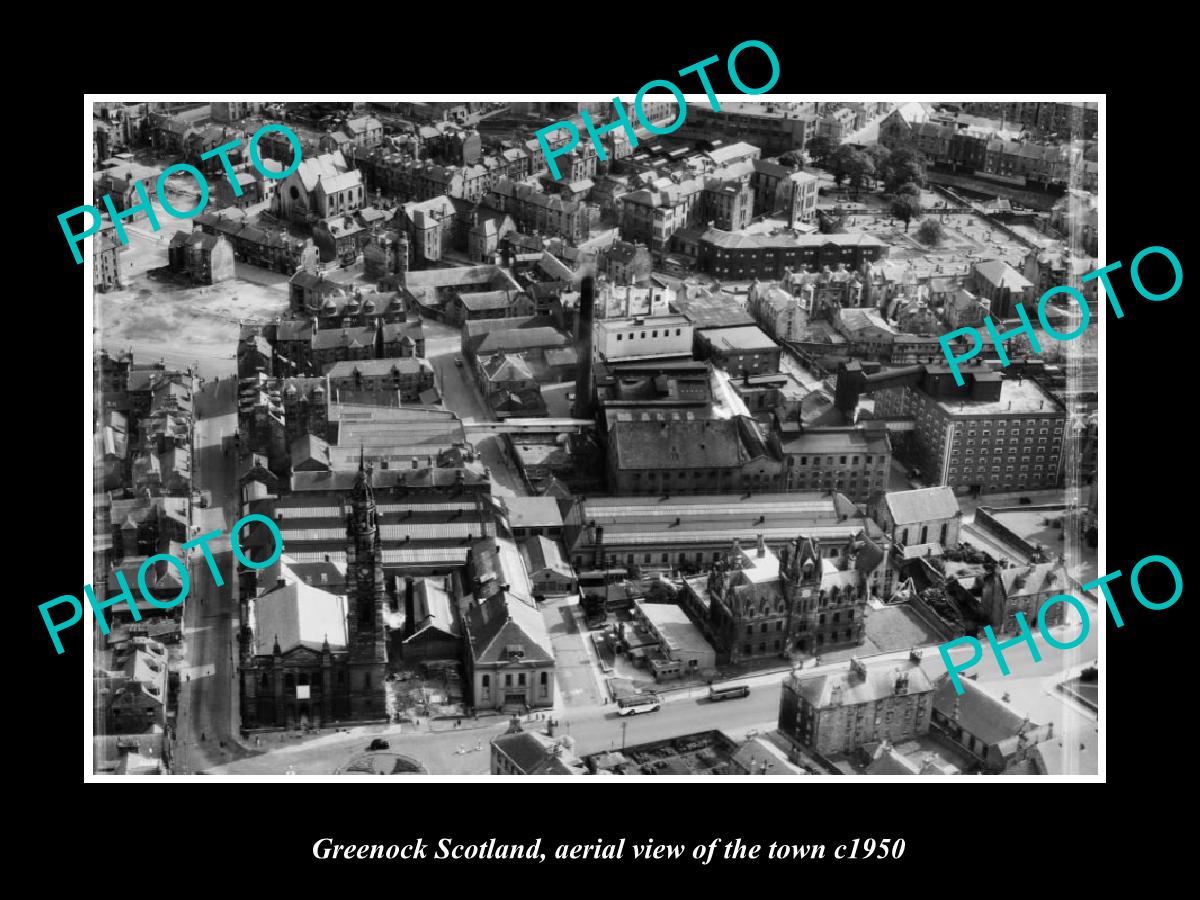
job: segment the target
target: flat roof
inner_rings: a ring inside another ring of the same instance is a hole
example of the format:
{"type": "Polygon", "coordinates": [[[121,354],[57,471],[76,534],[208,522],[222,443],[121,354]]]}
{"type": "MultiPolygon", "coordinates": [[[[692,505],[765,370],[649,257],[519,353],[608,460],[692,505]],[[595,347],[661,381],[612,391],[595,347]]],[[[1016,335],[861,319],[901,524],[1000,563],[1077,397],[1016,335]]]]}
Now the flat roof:
{"type": "Polygon", "coordinates": [[[947,399],[939,400],[938,405],[949,415],[992,415],[1002,413],[1065,417],[1065,412],[1032,378],[1014,379],[1005,378],[1001,383],[1001,392],[998,400],[947,399]]]}
{"type": "Polygon", "coordinates": [[[692,623],[686,613],[680,606],[673,604],[646,603],[640,600],[634,600],[636,607],[659,634],[669,651],[679,651],[695,653],[712,653],[713,649],[698,627],[692,623]]]}
{"type": "Polygon", "coordinates": [[[753,325],[744,326],[711,328],[703,330],[703,338],[715,347],[733,351],[779,350],[779,345],[757,326],[753,325]]]}

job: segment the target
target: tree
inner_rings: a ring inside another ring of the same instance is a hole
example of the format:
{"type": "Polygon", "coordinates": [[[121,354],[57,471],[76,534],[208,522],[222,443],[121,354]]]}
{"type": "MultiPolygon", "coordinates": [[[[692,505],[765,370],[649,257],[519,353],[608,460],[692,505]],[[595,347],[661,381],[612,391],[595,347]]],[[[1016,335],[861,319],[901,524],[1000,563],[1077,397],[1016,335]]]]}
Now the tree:
{"type": "Polygon", "coordinates": [[[902,186],[909,183],[919,186],[925,183],[925,160],[920,152],[910,147],[899,147],[889,155],[883,175],[887,191],[894,193],[902,186]]]}
{"type": "Polygon", "coordinates": [[[921,243],[931,247],[936,247],[940,244],[944,237],[944,232],[940,222],[936,219],[932,218],[927,218],[922,221],[917,232],[917,238],[921,243]]]}
{"type": "Polygon", "coordinates": [[[804,159],[802,151],[798,150],[792,150],[784,153],[778,157],[780,164],[785,165],[798,167],[804,165],[804,159]]]}
{"type": "Polygon", "coordinates": [[[865,179],[874,179],[876,174],[876,168],[871,157],[862,151],[854,150],[850,156],[850,169],[849,173],[850,183],[857,195],[865,179]]]}
{"type": "Polygon", "coordinates": [[[874,164],[870,157],[862,151],[843,144],[830,158],[829,163],[835,178],[835,182],[839,187],[843,178],[849,179],[850,185],[857,193],[864,179],[873,176],[875,172],[874,164]]]}
{"type": "Polygon", "coordinates": [[[829,159],[833,154],[837,148],[827,136],[819,135],[810,139],[806,146],[806,150],[816,165],[826,167],[829,159]]]}
{"type": "Polygon", "coordinates": [[[876,144],[866,147],[864,152],[871,160],[874,165],[875,173],[872,177],[875,182],[882,178],[885,178],[888,170],[891,152],[888,148],[881,145],[876,144]]]}
{"type": "Polygon", "coordinates": [[[906,234],[908,232],[910,221],[914,216],[919,216],[921,211],[920,200],[920,189],[914,184],[905,184],[898,191],[893,201],[891,209],[893,216],[904,221],[906,234]]]}

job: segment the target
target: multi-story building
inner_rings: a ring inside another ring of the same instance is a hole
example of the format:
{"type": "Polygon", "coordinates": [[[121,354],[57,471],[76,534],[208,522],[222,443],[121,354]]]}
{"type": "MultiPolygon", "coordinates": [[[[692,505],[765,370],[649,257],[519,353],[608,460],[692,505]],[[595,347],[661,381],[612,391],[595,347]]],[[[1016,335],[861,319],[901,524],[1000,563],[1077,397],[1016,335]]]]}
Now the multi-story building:
{"type": "Polygon", "coordinates": [[[208,234],[201,230],[189,232],[177,231],[171,241],[168,249],[169,267],[172,272],[188,275],[196,283],[211,285],[234,278],[236,274],[235,256],[231,242],[222,235],[208,234]]]}
{"type": "Polygon", "coordinates": [[[861,534],[855,539],[841,569],[821,557],[820,541],[801,536],[785,544],[776,555],[760,536],[754,551],[743,550],[736,538],[727,556],[715,563],[708,577],[687,580],[683,602],[698,620],[723,659],[735,663],[754,658],[788,657],[795,653],[813,653],[863,642],[867,604],[879,567],[886,565],[884,553],[861,534]]]}
{"type": "Polygon", "coordinates": [[[777,490],[781,485],[783,469],[781,460],[773,455],[753,419],[745,415],[729,419],[706,419],[702,421],[616,421],[609,430],[607,446],[609,485],[614,494],[687,494],[777,490]]]}
{"type": "MultiPolygon", "coordinates": [[[[1031,629],[1037,626],[1040,607],[1050,597],[1061,594],[1073,594],[1080,590],[1070,577],[1062,560],[1004,568],[989,565],[979,583],[979,611],[984,622],[991,625],[997,634],[1011,634],[1020,631],[1015,616],[1020,612],[1031,629]]],[[[1067,603],[1056,603],[1046,610],[1045,624],[1048,628],[1063,624],[1067,603]]]]}
{"type": "Polygon", "coordinates": [[[552,737],[537,731],[524,732],[519,717],[514,716],[506,733],[490,741],[491,753],[490,773],[494,775],[513,775],[534,776],[557,775],[584,775],[587,770],[582,762],[569,748],[570,737],[552,737]]]}
{"type": "Polygon", "coordinates": [[[686,356],[690,357],[693,351],[693,326],[686,317],[679,315],[662,315],[596,319],[595,324],[595,353],[599,359],[610,362],[629,361],[686,356]]]}
{"type": "Polygon", "coordinates": [[[752,217],[754,195],[748,185],[708,178],[702,195],[703,215],[706,221],[711,221],[714,227],[729,231],[741,230],[749,225],[752,217]]]}
{"type": "Polygon", "coordinates": [[[96,235],[93,244],[94,288],[102,293],[123,287],[121,276],[121,257],[126,245],[119,241],[115,233],[115,226],[107,222],[96,235]]]}
{"type": "Polygon", "coordinates": [[[311,239],[295,237],[282,230],[269,230],[259,226],[246,223],[244,213],[240,210],[229,209],[214,213],[206,212],[197,217],[196,223],[206,234],[223,235],[232,243],[236,260],[290,275],[307,266],[315,267],[319,259],[319,251],[311,239]]]}
{"type": "Polygon", "coordinates": [[[754,216],[783,211],[787,218],[788,227],[795,227],[798,222],[809,222],[815,217],[819,178],[815,175],[801,171],[793,167],[755,158],[750,182],[754,192],[754,216]]]}
{"type": "Polygon", "coordinates": [[[885,491],[888,481],[892,456],[891,440],[885,428],[868,424],[862,426],[805,428],[797,434],[774,434],[771,441],[785,460],[788,490],[835,490],[846,495],[855,502],[863,502],[885,491]]]}
{"type": "Polygon", "coordinates": [[[654,251],[663,251],[668,247],[672,236],[680,229],[700,223],[704,206],[702,199],[704,184],[698,179],[691,179],[659,189],[633,191],[622,195],[620,231],[623,240],[644,243],[654,251]]]}
{"type": "Polygon", "coordinates": [[[354,146],[367,147],[377,146],[383,142],[384,134],[383,124],[377,118],[369,116],[360,116],[347,119],[342,128],[354,146]]]}
{"type": "Polygon", "coordinates": [[[1098,132],[1098,105],[1095,101],[1081,102],[973,102],[963,104],[963,110],[978,115],[1000,117],[1027,127],[1035,128],[1045,134],[1052,134],[1065,139],[1077,138],[1090,139],[1098,132]]]}
{"type": "MultiPolygon", "coordinates": [[[[102,197],[107,195],[119,211],[127,210],[140,204],[143,192],[147,198],[153,199],[156,195],[157,183],[161,170],[132,162],[128,162],[98,170],[93,176],[94,190],[93,205],[103,209],[102,197]]],[[[135,221],[146,215],[139,211],[131,220],[135,221]]]]}
{"type": "Polygon", "coordinates": [[[930,724],[930,733],[974,761],[982,774],[994,775],[1003,773],[1011,766],[1028,758],[1039,743],[1051,737],[1054,728],[1035,723],[1004,699],[995,696],[985,687],[970,679],[961,680],[963,692],[959,694],[947,673],[936,681],[930,724]]]}
{"type": "Polygon", "coordinates": [[[383,398],[399,395],[400,400],[407,403],[420,402],[421,394],[434,388],[434,375],[432,365],[427,360],[411,356],[397,359],[382,359],[336,363],[328,370],[329,388],[335,398],[342,392],[353,392],[353,396],[360,397],[369,394],[383,398]]]}
{"type": "Polygon", "coordinates": [[[733,141],[745,141],[761,148],[763,152],[772,155],[804,147],[812,137],[816,136],[820,117],[810,110],[788,108],[794,104],[734,103],[721,103],[721,111],[714,111],[707,107],[689,107],[686,121],[674,135],[681,139],[710,141],[718,137],[733,141]]]}
{"type": "Polygon", "coordinates": [[[563,518],[564,542],[576,570],[638,565],[644,569],[704,568],[724,558],[734,538],[746,546],[755,546],[760,536],[771,546],[793,540],[798,533],[818,539],[821,555],[837,565],[849,555],[862,534],[875,539],[882,536],[877,526],[863,515],[846,497],[835,492],[799,492],[755,495],[750,516],[745,495],[681,496],[674,490],[670,498],[620,496],[577,499],[563,518]]]}
{"type": "Polygon", "coordinates": [[[415,266],[426,266],[440,261],[446,251],[455,246],[457,211],[449,196],[440,196],[429,200],[404,204],[398,223],[412,245],[412,261],[415,266]]]}
{"type": "Polygon", "coordinates": [[[925,365],[927,375],[921,383],[875,391],[877,417],[906,416],[914,418],[913,456],[927,482],[988,492],[1050,489],[1060,486],[1064,467],[1063,439],[1067,411],[1035,382],[1026,378],[1003,378],[1000,373],[979,369],[964,371],[964,379],[971,378],[970,384],[957,388],[947,365],[925,365]]]}
{"type": "Polygon", "coordinates": [[[260,113],[264,104],[260,102],[250,101],[241,102],[227,101],[214,101],[211,105],[211,116],[214,121],[225,123],[231,123],[260,113]]]}
{"type": "Polygon", "coordinates": [[[545,237],[560,237],[573,243],[586,241],[590,233],[590,221],[586,205],[582,202],[564,199],[556,194],[548,194],[540,191],[536,185],[510,181],[502,178],[493,184],[484,199],[485,203],[500,212],[507,213],[523,232],[532,233],[545,237]]]}
{"type": "Polygon", "coordinates": [[[769,235],[742,235],[708,228],[698,241],[699,271],[727,280],[782,279],[788,269],[817,271],[826,266],[836,268],[840,262],[848,270],[860,270],[863,265],[888,255],[887,245],[876,237],[864,234],[802,235],[785,234],[769,235]]]}
{"type": "Polygon", "coordinates": [[[752,326],[701,329],[696,332],[697,358],[711,360],[714,366],[736,377],[778,372],[781,353],[781,347],[759,328],[752,326]]]}
{"type": "Polygon", "coordinates": [[[778,729],[793,741],[826,757],[843,755],[867,744],[884,740],[899,744],[929,732],[933,708],[934,686],[921,668],[919,655],[915,652],[906,663],[894,660],[866,663],[854,657],[846,670],[827,674],[794,674],[782,683],[778,729]]]}

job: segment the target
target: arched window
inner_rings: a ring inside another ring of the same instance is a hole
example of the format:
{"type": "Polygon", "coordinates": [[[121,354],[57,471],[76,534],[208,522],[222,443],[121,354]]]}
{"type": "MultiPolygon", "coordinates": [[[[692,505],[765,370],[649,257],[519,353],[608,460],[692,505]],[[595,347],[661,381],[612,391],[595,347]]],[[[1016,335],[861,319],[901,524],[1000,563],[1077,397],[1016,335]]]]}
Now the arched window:
{"type": "Polygon", "coordinates": [[[484,689],[488,689],[490,686],[490,676],[486,674],[482,676],[482,680],[481,685],[484,689]]]}
{"type": "Polygon", "coordinates": [[[270,677],[268,673],[264,672],[261,679],[261,685],[263,689],[269,689],[271,685],[270,682],[270,677]]]}

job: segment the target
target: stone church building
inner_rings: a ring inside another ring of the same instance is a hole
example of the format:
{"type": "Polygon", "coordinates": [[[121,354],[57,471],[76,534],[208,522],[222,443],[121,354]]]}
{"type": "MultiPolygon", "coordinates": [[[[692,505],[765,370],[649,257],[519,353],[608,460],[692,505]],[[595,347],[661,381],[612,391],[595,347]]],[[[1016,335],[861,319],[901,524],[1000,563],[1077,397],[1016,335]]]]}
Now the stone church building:
{"type": "Polygon", "coordinates": [[[361,464],[347,504],[347,558],[345,598],[306,584],[283,564],[275,587],[243,602],[243,627],[241,637],[241,703],[243,728],[321,726],[336,722],[384,721],[387,717],[385,693],[388,636],[384,618],[385,596],[382,546],[376,506],[368,470],[361,464]]]}

